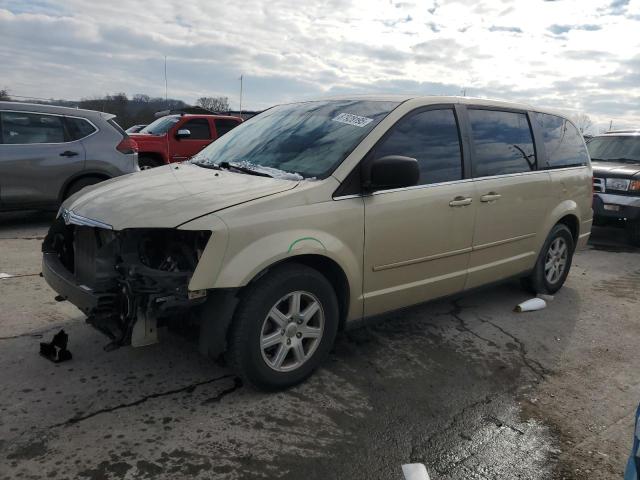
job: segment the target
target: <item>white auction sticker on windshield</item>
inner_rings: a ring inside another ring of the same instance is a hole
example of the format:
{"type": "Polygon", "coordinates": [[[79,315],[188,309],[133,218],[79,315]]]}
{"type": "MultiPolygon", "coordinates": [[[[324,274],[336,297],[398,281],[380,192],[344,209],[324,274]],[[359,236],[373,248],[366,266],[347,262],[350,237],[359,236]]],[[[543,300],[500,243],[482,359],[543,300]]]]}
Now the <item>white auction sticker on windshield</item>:
{"type": "Polygon", "coordinates": [[[355,126],[360,127],[364,127],[374,120],[371,118],[356,115],[347,113],[341,113],[331,120],[338,122],[355,126]]]}

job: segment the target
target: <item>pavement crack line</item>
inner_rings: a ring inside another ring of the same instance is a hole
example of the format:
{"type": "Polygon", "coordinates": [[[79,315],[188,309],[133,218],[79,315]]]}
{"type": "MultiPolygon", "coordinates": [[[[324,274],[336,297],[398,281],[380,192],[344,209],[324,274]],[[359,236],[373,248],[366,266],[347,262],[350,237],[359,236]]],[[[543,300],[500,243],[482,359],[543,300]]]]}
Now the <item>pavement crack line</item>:
{"type": "Polygon", "coordinates": [[[460,315],[463,309],[463,307],[459,305],[457,300],[452,301],[453,309],[447,313],[450,315],[455,319],[456,319],[459,325],[462,330],[485,342],[491,346],[496,346],[495,342],[478,334],[470,328],[468,326],[464,320],[460,315]]]}
{"type": "Polygon", "coordinates": [[[431,446],[436,436],[445,434],[455,427],[455,426],[467,412],[481,405],[486,405],[492,402],[495,398],[509,393],[513,391],[513,387],[504,391],[489,393],[482,398],[465,406],[452,416],[448,424],[443,428],[433,433],[423,442],[418,446],[416,442],[412,442],[410,457],[411,462],[423,462],[424,460],[415,455],[419,447],[422,449],[429,449],[431,446]]]}
{"type": "Polygon", "coordinates": [[[0,241],[5,240],[44,240],[45,236],[25,236],[21,237],[0,237],[0,241]]]}
{"type": "Polygon", "coordinates": [[[542,380],[543,380],[552,372],[544,366],[538,361],[529,357],[529,356],[524,343],[518,338],[490,320],[478,316],[477,318],[482,322],[492,326],[513,340],[518,346],[520,356],[523,362],[528,369],[542,380]]]}
{"type": "MultiPolygon", "coordinates": [[[[479,321],[490,325],[499,331],[504,335],[510,338],[517,344],[520,358],[525,366],[537,377],[541,380],[544,380],[548,374],[553,373],[538,361],[529,357],[524,342],[497,324],[476,314],[479,321]]],[[[468,327],[466,323],[461,317],[461,313],[465,307],[460,306],[458,300],[452,301],[453,309],[448,313],[456,319],[463,330],[484,341],[491,346],[496,344],[493,341],[481,336],[468,327]]]]}
{"type": "Polygon", "coordinates": [[[242,381],[239,377],[234,377],[234,382],[233,386],[223,390],[215,396],[205,400],[200,405],[208,405],[214,403],[218,403],[226,396],[234,392],[243,386],[242,381]]]}
{"type": "Polygon", "coordinates": [[[162,392],[150,394],[132,402],[124,403],[111,407],[101,409],[85,415],[74,417],[62,422],[49,426],[48,429],[60,427],[68,427],[83,421],[105,413],[110,413],[119,410],[136,406],[146,402],[151,399],[159,398],[172,395],[183,392],[192,392],[198,387],[205,385],[210,384],[229,378],[235,378],[233,387],[225,390],[218,395],[220,399],[224,396],[236,390],[241,386],[241,382],[233,375],[227,374],[191,384],[186,386],[162,392]]]}
{"type": "Polygon", "coordinates": [[[39,331],[35,332],[30,332],[8,336],[0,337],[0,340],[9,340],[27,337],[35,338],[40,339],[46,334],[53,331],[63,329],[69,325],[67,324],[62,324],[50,327],[44,330],[39,331]]]}
{"type": "Polygon", "coordinates": [[[0,273],[0,281],[4,281],[9,280],[16,278],[28,277],[35,276],[39,276],[41,275],[40,271],[39,273],[19,274],[14,275],[12,274],[6,274],[0,273]]]}

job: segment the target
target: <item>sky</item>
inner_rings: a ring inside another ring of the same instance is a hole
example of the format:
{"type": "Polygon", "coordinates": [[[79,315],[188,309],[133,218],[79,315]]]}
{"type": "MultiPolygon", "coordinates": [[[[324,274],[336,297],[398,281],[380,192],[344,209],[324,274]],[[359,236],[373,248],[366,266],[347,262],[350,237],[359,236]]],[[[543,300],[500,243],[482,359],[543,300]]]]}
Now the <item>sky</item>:
{"type": "Polygon", "coordinates": [[[594,123],[593,131],[609,127],[640,126],[640,0],[558,0],[554,1],[446,0],[397,1],[393,0],[239,0],[222,2],[218,0],[103,0],[0,0],[0,88],[6,87],[14,95],[75,100],[114,92],[165,96],[164,60],[167,56],[168,96],[194,103],[199,96],[228,96],[233,109],[239,106],[239,76],[244,78],[243,109],[260,109],[279,103],[342,94],[381,93],[462,95],[510,100],[564,111],[570,115],[587,114],[594,123]]]}

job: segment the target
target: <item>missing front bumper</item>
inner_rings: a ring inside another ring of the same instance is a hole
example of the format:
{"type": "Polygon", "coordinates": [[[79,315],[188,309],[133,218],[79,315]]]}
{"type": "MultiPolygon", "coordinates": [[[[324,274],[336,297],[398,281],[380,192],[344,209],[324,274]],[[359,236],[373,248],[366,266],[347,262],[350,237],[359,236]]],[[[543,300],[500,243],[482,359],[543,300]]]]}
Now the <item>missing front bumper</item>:
{"type": "Polygon", "coordinates": [[[211,232],[185,232],[172,229],[154,229],[126,230],[121,232],[105,231],[95,227],[66,225],[59,219],[51,228],[43,244],[43,276],[52,288],[62,297],[72,303],[87,315],[87,322],[108,336],[112,340],[111,347],[129,344],[141,346],[157,342],[157,326],[166,320],[183,314],[206,300],[206,292],[189,292],[188,285],[196,265],[209,237],[211,232]]]}

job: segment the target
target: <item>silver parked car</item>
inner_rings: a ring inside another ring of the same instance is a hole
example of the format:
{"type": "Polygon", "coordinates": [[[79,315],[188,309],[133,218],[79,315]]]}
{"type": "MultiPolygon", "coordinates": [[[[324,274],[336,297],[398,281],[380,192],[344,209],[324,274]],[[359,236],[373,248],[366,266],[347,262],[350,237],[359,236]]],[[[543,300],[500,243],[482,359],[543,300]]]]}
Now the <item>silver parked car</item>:
{"type": "Polygon", "coordinates": [[[104,180],[139,170],[136,143],[114,122],[114,115],[95,111],[45,105],[10,102],[0,102],[0,210],[34,209],[55,207],[68,197],[85,187],[104,180]]]}

